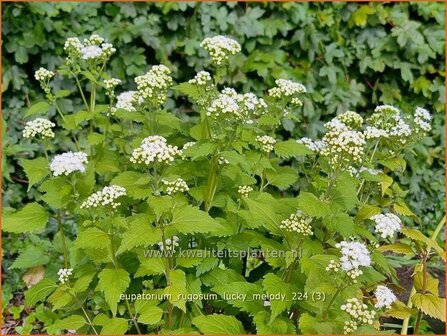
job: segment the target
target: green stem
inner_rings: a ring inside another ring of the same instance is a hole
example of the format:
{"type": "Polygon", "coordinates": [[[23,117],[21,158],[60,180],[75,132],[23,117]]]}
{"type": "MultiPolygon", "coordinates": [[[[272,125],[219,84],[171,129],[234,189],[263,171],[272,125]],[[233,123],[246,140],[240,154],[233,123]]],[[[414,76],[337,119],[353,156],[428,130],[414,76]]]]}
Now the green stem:
{"type": "Polygon", "coordinates": [[[73,73],[73,75],[75,79],[78,89],[80,93],[85,106],[87,110],[88,112],[90,108],[88,103],[87,102],[86,98],[81,85],[79,80],[77,76],[73,73]]]}
{"type": "Polygon", "coordinates": [[[140,336],[142,333],[139,327],[138,322],[137,322],[134,314],[132,313],[130,305],[126,297],[126,302],[127,308],[128,310],[134,325],[135,326],[137,331],[140,336]]]}
{"type": "MultiPolygon", "coordinates": [[[[167,285],[168,287],[172,285],[171,276],[171,259],[169,255],[167,250],[166,239],[163,225],[161,225],[163,250],[165,254],[166,258],[165,259],[165,270],[167,285]]],[[[166,323],[166,327],[169,329],[173,328],[172,327],[172,319],[173,305],[168,300],[168,306],[166,314],[165,312],[166,323]]]]}
{"type": "Polygon", "coordinates": [[[210,210],[216,189],[217,185],[217,170],[218,160],[217,156],[214,156],[211,162],[211,165],[208,177],[207,189],[205,199],[205,211],[207,212],[210,210]]]}
{"type": "Polygon", "coordinates": [[[56,217],[57,223],[61,238],[62,247],[64,258],[64,266],[67,270],[68,268],[68,255],[66,243],[65,236],[62,224],[62,221],[61,210],[57,210],[56,217]]]}
{"type": "MultiPolygon", "coordinates": [[[[376,144],[375,145],[371,156],[369,162],[370,163],[372,162],[376,152],[380,140],[377,140],[376,144]]],[[[360,193],[365,182],[365,179],[362,179],[362,181],[357,191],[357,197],[358,197],[360,193]]]]}
{"type": "MultiPolygon", "coordinates": [[[[446,222],[446,215],[444,215],[444,216],[438,224],[430,238],[435,241],[437,237],[444,226],[446,222]]],[[[408,317],[403,320],[403,322],[401,331],[401,335],[407,335],[410,317],[408,317]]],[[[411,290],[407,305],[410,310],[413,306],[412,297],[417,293],[416,289],[413,284],[413,286],[411,290]]]]}
{"type": "MultiPolygon", "coordinates": [[[[54,102],[55,106],[58,113],[60,115],[64,122],[66,122],[66,120],[64,116],[62,111],[57,103],[58,102],[54,102]]],[[[80,147],[75,135],[73,133],[71,136],[78,150],[80,151],[80,147]]]]}
{"type": "Polygon", "coordinates": [[[93,330],[96,335],[98,335],[98,333],[95,328],[91,320],[88,315],[79,299],[74,295],[72,293],[71,295],[79,305],[82,311],[88,322],[88,324],[93,330]]]}
{"type": "Polygon", "coordinates": [[[345,287],[343,287],[344,282],[345,284],[346,276],[345,278],[339,286],[334,294],[334,295],[328,305],[328,306],[324,312],[322,316],[324,321],[325,320],[327,319],[327,316],[332,306],[335,301],[335,300],[339,294],[345,287]]]}

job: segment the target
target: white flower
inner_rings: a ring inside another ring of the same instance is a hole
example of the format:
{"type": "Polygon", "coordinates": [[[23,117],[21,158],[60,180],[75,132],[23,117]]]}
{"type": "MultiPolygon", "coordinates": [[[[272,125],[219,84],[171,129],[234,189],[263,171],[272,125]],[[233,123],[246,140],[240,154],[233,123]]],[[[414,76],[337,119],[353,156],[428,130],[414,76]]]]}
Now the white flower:
{"type": "Polygon", "coordinates": [[[126,190],[124,187],[115,185],[105,187],[101,190],[90,195],[81,205],[80,209],[87,208],[96,208],[100,206],[110,206],[114,209],[122,204],[115,201],[120,197],[126,195],[126,190]]]}
{"type": "Polygon", "coordinates": [[[241,47],[238,42],[230,38],[220,35],[206,38],[201,42],[200,46],[207,50],[211,57],[213,64],[220,65],[228,61],[229,57],[241,51],[241,47]]]}
{"type": "Polygon", "coordinates": [[[69,268],[71,269],[62,268],[61,270],[60,268],[57,274],[59,277],[59,281],[63,284],[67,282],[68,282],[70,276],[72,275],[73,269],[69,268]]]}
{"type": "Polygon", "coordinates": [[[64,175],[68,175],[74,172],[85,172],[85,164],[87,164],[87,154],[82,152],[72,152],[71,151],[55,156],[50,164],[50,168],[54,176],[64,175]]]}
{"type": "Polygon", "coordinates": [[[346,112],[341,114],[336,117],[339,121],[343,123],[352,129],[358,128],[362,126],[363,122],[363,117],[362,117],[356,112],[352,111],[348,111],[346,112]]]}
{"type": "Polygon", "coordinates": [[[338,272],[341,266],[340,263],[339,263],[334,260],[330,260],[330,261],[327,267],[326,266],[326,271],[331,272],[338,272]]]}
{"type": "MultiPolygon", "coordinates": [[[[340,309],[348,313],[355,323],[355,325],[362,324],[366,324],[373,325],[376,313],[374,310],[368,310],[368,306],[361,301],[357,298],[351,298],[347,299],[346,303],[341,306],[340,309]]],[[[347,331],[345,328],[345,332],[347,331]]],[[[351,325],[353,324],[348,324],[351,325]]]]}
{"type": "Polygon", "coordinates": [[[315,141],[309,138],[305,137],[302,138],[295,141],[300,144],[304,144],[308,149],[316,153],[320,153],[326,146],[326,144],[321,140],[315,140],[315,141]]]}
{"type": "Polygon", "coordinates": [[[366,139],[371,139],[386,138],[390,135],[384,130],[373,126],[367,126],[364,132],[364,135],[366,139]]]}
{"type": "Polygon", "coordinates": [[[414,122],[417,126],[415,130],[418,133],[425,133],[430,131],[431,129],[430,120],[431,122],[431,117],[430,113],[426,109],[419,107],[417,107],[414,114],[414,122]]]}
{"type": "Polygon", "coordinates": [[[22,133],[24,138],[33,138],[39,135],[43,138],[53,138],[54,136],[54,132],[53,134],[52,128],[56,126],[55,124],[47,119],[43,118],[37,118],[33,120],[26,123],[25,127],[22,133]]]}
{"type": "Polygon", "coordinates": [[[371,217],[372,220],[376,222],[375,230],[382,238],[393,237],[395,233],[400,231],[402,223],[399,217],[391,213],[385,214],[378,214],[371,217]]]}
{"type": "Polygon", "coordinates": [[[121,109],[125,110],[129,112],[133,112],[137,110],[134,106],[134,96],[136,92],[134,91],[126,91],[124,92],[123,92],[117,96],[117,101],[114,108],[112,108],[112,113],[114,113],[117,109],[121,109]]]}
{"type": "Polygon", "coordinates": [[[188,142],[184,144],[181,150],[181,156],[183,160],[187,159],[187,155],[185,153],[186,150],[191,147],[195,145],[197,143],[193,141],[190,142],[188,142]]]}
{"type": "Polygon", "coordinates": [[[221,157],[218,158],[218,164],[220,165],[224,165],[229,164],[229,161],[225,158],[221,156],[221,157]]]}
{"type": "Polygon", "coordinates": [[[172,181],[162,180],[162,182],[165,186],[166,192],[169,195],[171,195],[178,192],[182,192],[189,191],[189,188],[187,184],[183,179],[179,178],[175,179],[177,180],[172,181]]]}
{"type": "Polygon", "coordinates": [[[203,71],[199,71],[194,78],[188,81],[188,83],[193,84],[199,86],[204,86],[208,87],[213,86],[212,82],[212,78],[209,72],[203,71]]]}
{"type": "Polygon", "coordinates": [[[338,117],[335,117],[328,122],[324,124],[324,127],[330,131],[336,132],[340,132],[349,130],[348,126],[337,118],[338,117]]]}
{"type": "Polygon", "coordinates": [[[375,291],[375,296],[377,300],[377,302],[375,305],[376,308],[381,308],[385,307],[388,309],[390,309],[393,302],[394,302],[398,299],[397,298],[393,292],[387,287],[382,285],[378,285],[375,291]]]}
{"type": "Polygon", "coordinates": [[[35,79],[41,82],[44,82],[54,77],[55,73],[42,67],[40,67],[35,73],[35,79]]]}
{"type": "MultiPolygon", "coordinates": [[[[279,79],[275,80],[276,87],[272,88],[268,90],[268,94],[273,97],[276,98],[290,97],[296,95],[296,94],[305,93],[307,92],[306,88],[300,83],[294,82],[290,80],[284,79],[279,79]]],[[[296,100],[295,103],[296,105],[296,100]]]]}
{"type": "Polygon", "coordinates": [[[95,45],[90,45],[86,46],[81,49],[81,55],[82,59],[88,60],[91,59],[95,59],[101,57],[103,50],[99,46],[95,45]]]}
{"type": "Polygon", "coordinates": [[[313,234],[312,227],[310,224],[312,222],[312,218],[308,216],[302,211],[299,210],[292,214],[291,214],[289,218],[282,221],[280,225],[280,228],[284,229],[291,232],[296,232],[304,236],[309,236],[313,234]]]}
{"type": "Polygon", "coordinates": [[[322,155],[327,156],[331,156],[334,162],[339,162],[343,161],[348,163],[361,161],[363,156],[364,152],[365,141],[363,133],[356,131],[348,130],[338,132],[340,131],[331,131],[325,134],[323,140],[326,145],[321,152],[322,155]]]}
{"type": "Polygon", "coordinates": [[[344,330],[344,334],[347,334],[357,330],[358,328],[358,326],[356,322],[351,320],[352,321],[345,321],[344,330]]]}
{"type": "Polygon", "coordinates": [[[342,269],[347,272],[354,269],[358,269],[361,265],[367,267],[371,265],[371,261],[370,254],[368,250],[364,244],[359,242],[353,241],[343,241],[334,245],[341,251],[342,255],[340,258],[340,261],[342,269]]]}
{"type": "Polygon", "coordinates": [[[170,238],[165,239],[164,245],[162,241],[158,243],[160,250],[163,251],[166,247],[166,251],[171,251],[175,252],[175,248],[179,246],[179,242],[178,244],[179,239],[177,236],[173,236],[171,240],[170,238]]]}
{"type": "Polygon", "coordinates": [[[163,104],[167,97],[167,91],[171,84],[172,86],[172,79],[170,75],[170,69],[163,65],[155,65],[145,74],[134,78],[137,85],[137,93],[134,97],[134,101],[135,100],[147,101],[154,105],[159,105],[163,104]]]}
{"type": "Polygon", "coordinates": [[[295,97],[291,99],[291,104],[295,105],[299,107],[303,106],[303,103],[299,98],[295,97]]]}
{"type": "Polygon", "coordinates": [[[253,191],[253,188],[251,186],[245,185],[243,185],[238,187],[238,193],[239,193],[241,197],[248,197],[249,193],[253,191]]]}
{"type": "Polygon", "coordinates": [[[274,148],[274,143],[275,145],[276,141],[273,137],[266,135],[261,135],[263,136],[258,136],[256,137],[256,141],[260,143],[263,151],[267,153],[271,152],[274,148]]]}
{"type": "Polygon", "coordinates": [[[88,38],[84,39],[84,44],[88,46],[93,45],[97,45],[97,46],[104,42],[104,38],[100,36],[97,34],[93,34],[88,38]]]}
{"type": "Polygon", "coordinates": [[[390,128],[389,133],[390,137],[392,137],[396,138],[403,144],[407,143],[407,138],[410,137],[412,132],[410,126],[399,116],[401,115],[395,115],[391,118],[394,120],[394,125],[390,128]]]}
{"type": "Polygon", "coordinates": [[[130,161],[134,163],[143,163],[147,165],[153,162],[168,163],[172,162],[176,156],[180,155],[181,153],[176,146],[172,146],[167,144],[167,140],[161,136],[149,136],[143,140],[140,146],[133,151],[130,161]]]}
{"type": "Polygon", "coordinates": [[[391,105],[379,105],[381,106],[377,106],[374,111],[375,113],[388,114],[388,113],[392,115],[395,114],[399,114],[400,112],[401,111],[397,108],[391,105]]]}
{"type": "Polygon", "coordinates": [[[121,80],[116,78],[110,78],[112,79],[108,79],[104,80],[104,86],[107,91],[111,91],[112,90],[118,85],[121,83],[121,80]]]}
{"type": "Polygon", "coordinates": [[[64,47],[64,51],[68,54],[70,58],[76,58],[81,56],[81,51],[84,46],[77,37],[69,37],[65,42],[64,47]]]}

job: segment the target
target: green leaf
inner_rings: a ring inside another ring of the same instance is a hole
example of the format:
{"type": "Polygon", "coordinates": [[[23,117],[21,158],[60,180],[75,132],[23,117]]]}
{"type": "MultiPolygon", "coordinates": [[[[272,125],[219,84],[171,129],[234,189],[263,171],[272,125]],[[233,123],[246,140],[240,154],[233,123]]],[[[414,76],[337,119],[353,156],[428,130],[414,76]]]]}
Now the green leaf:
{"type": "Polygon", "coordinates": [[[176,307],[180,309],[186,314],[186,301],[185,297],[188,292],[186,285],[186,277],[185,273],[181,270],[174,270],[170,272],[170,276],[171,284],[164,289],[163,293],[169,295],[169,301],[176,307]]]}
{"type": "Polygon", "coordinates": [[[242,324],[236,317],[232,316],[216,314],[211,315],[205,315],[197,316],[193,318],[192,323],[204,334],[219,334],[223,335],[228,334],[246,334],[242,324]]]}
{"type": "Polygon", "coordinates": [[[416,293],[412,296],[411,301],[413,302],[414,306],[421,310],[424,313],[432,317],[440,320],[445,322],[446,314],[446,302],[445,298],[436,297],[432,294],[424,294],[416,293]]]}
{"type": "Polygon", "coordinates": [[[50,106],[47,102],[43,101],[33,104],[30,108],[29,108],[25,115],[25,117],[29,117],[29,116],[45,114],[49,111],[50,106]]]}
{"type": "Polygon", "coordinates": [[[379,207],[370,205],[368,204],[362,204],[355,218],[355,222],[356,224],[360,223],[363,219],[368,219],[377,214],[381,213],[381,209],[379,207]]]}
{"type": "Polygon", "coordinates": [[[162,238],[161,230],[156,228],[152,227],[151,223],[143,218],[139,218],[133,221],[132,221],[129,227],[123,235],[123,238],[121,244],[116,253],[118,255],[135,247],[144,245],[145,246],[152,245],[163,239],[162,238]]]}
{"type": "Polygon", "coordinates": [[[35,202],[28,204],[22,209],[14,213],[5,213],[2,217],[3,231],[7,232],[18,233],[22,233],[35,231],[44,229],[49,219],[49,215],[45,209],[39,204],[35,202]]]}
{"type": "Polygon", "coordinates": [[[188,206],[182,208],[174,210],[173,217],[171,225],[181,233],[185,234],[196,233],[208,233],[212,232],[214,233],[218,232],[223,229],[222,225],[211,217],[206,212],[202,211],[197,208],[188,206]]]}
{"type": "Polygon", "coordinates": [[[249,198],[244,198],[244,201],[248,206],[252,214],[254,219],[260,223],[272,233],[278,235],[282,235],[282,231],[279,227],[281,220],[280,215],[276,214],[272,206],[264,203],[258,202],[249,198]]]}
{"type": "Polygon", "coordinates": [[[35,306],[38,301],[43,301],[51,294],[55,291],[58,286],[54,281],[48,278],[45,278],[25,292],[25,304],[28,306],[35,306]]]}
{"type": "MultiPolygon", "coordinates": [[[[439,296],[439,292],[438,288],[439,288],[439,280],[433,277],[429,274],[427,273],[426,277],[427,279],[426,286],[426,290],[430,292],[432,294],[436,296],[439,296]]],[[[416,272],[413,279],[414,279],[414,286],[417,291],[422,291],[423,289],[423,280],[424,282],[423,276],[423,272],[416,272]]]]}
{"type": "Polygon", "coordinates": [[[335,212],[323,218],[323,224],[329,229],[339,233],[345,238],[347,238],[352,235],[353,235],[354,231],[354,227],[355,225],[353,220],[348,214],[344,213],[335,213],[335,212]]]}
{"type": "Polygon", "coordinates": [[[297,198],[297,203],[299,208],[303,211],[309,215],[313,217],[322,217],[327,216],[330,212],[330,207],[328,202],[320,200],[318,197],[311,193],[307,192],[301,192],[297,198]]]}
{"type": "Polygon", "coordinates": [[[395,301],[391,306],[391,309],[388,309],[385,314],[389,316],[399,319],[403,319],[402,320],[410,317],[412,313],[410,308],[407,307],[403,302],[399,301],[395,301]]]}
{"type": "Polygon", "coordinates": [[[260,311],[264,311],[264,301],[261,297],[263,292],[262,293],[262,288],[258,285],[244,281],[242,282],[232,282],[217,286],[211,289],[222,297],[230,295],[236,299],[225,299],[230,305],[237,307],[251,315],[253,315],[260,311]]]}
{"type": "Polygon", "coordinates": [[[291,284],[285,282],[280,278],[273,273],[269,273],[264,277],[263,284],[264,291],[270,295],[273,295],[274,298],[276,294],[277,295],[285,295],[279,299],[274,299],[270,300],[271,308],[271,312],[270,323],[281,313],[285,310],[290,308],[293,302],[293,288],[291,284]]]}
{"type": "MultiPolygon", "coordinates": [[[[105,321],[100,321],[96,323],[103,326],[102,330],[101,330],[100,334],[105,335],[122,335],[126,333],[128,329],[128,320],[123,318],[110,318],[110,320],[107,316],[104,320],[105,321]],[[98,323],[101,322],[103,323],[98,323]]],[[[94,324],[96,321],[96,317],[93,322],[94,324]]]]}
{"type": "Polygon", "coordinates": [[[274,150],[277,155],[282,158],[287,158],[309,154],[313,154],[313,152],[307,148],[304,144],[300,144],[298,143],[294,140],[287,140],[289,141],[279,142],[274,145],[274,150]]]}
{"type": "Polygon", "coordinates": [[[98,132],[93,132],[87,136],[87,140],[90,145],[96,145],[101,144],[104,140],[105,138],[104,134],[96,133],[98,132]]]}
{"type": "Polygon", "coordinates": [[[156,306],[150,306],[146,305],[140,310],[138,318],[138,322],[151,325],[157,324],[160,321],[163,314],[163,310],[160,308],[156,306]]]}
{"type": "Polygon", "coordinates": [[[445,262],[446,259],[446,254],[444,250],[438,245],[436,241],[427,237],[421,232],[415,229],[403,228],[401,231],[404,235],[413,240],[419,241],[425,243],[429,248],[433,248],[441,257],[445,262]]]}
{"type": "Polygon", "coordinates": [[[39,182],[49,174],[50,172],[48,168],[48,161],[44,158],[38,158],[30,160],[23,159],[19,160],[20,165],[22,166],[28,179],[28,187],[27,191],[29,191],[33,185],[39,182]]]}
{"type": "Polygon", "coordinates": [[[403,243],[394,243],[392,244],[380,246],[377,250],[381,252],[390,251],[391,251],[395,253],[409,255],[414,255],[414,253],[411,247],[411,246],[408,245],[403,243]]]}
{"type": "Polygon", "coordinates": [[[200,91],[197,86],[189,83],[185,82],[172,87],[173,90],[176,90],[194,100],[199,100],[201,95],[200,96],[200,91]]]}
{"type": "Polygon", "coordinates": [[[350,211],[354,208],[357,202],[357,192],[356,188],[357,184],[357,179],[352,177],[347,173],[345,173],[339,177],[336,181],[334,186],[331,190],[329,194],[331,200],[341,207],[344,210],[350,211]]]}
{"type": "Polygon", "coordinates": [[[126,171],[121,173],[114,177],[110,183],[112,185],[117,185],[125,187],[128,195],[133,198],[138,199],[144,199],[151,195],[152,191],[149,184],[151,180],[147,174],[142,174],[137,172],[131,171],[126,171]]]}
{"type": "Polygon", "coordinates": [[[55,321],[53,326],[57,329],[62,330],[77,330],[82,327],[86,324],[85,318],[83,316],[79,315],[73,315],[61,320],[55,321]]]}
{"type": "Polygon", "coordinates": [[[274,170],[276,171],[268,170],[266,174],[268,182],[272,185],[277,187],[281,189],[285,189],[289,187],[293,184],[298,180],[298,175],[295,171],[295,170],[290,167],[279,167],[274,170]]]}
{"type": "Polygon", "coordinates": [[[80,232],[76,240],[75,241],[73,246],[75,249],[82,248],[102,249],[106,247],[110,246],[110,238],[108,234],[96,227],[92,227],[80,232]]]}
{"type": "Polygon", "coordinates": [[[117,309],[117,305],[120,300],[121,294],[124,294],[130,283],[130,278],[128,272],[123,269],[114,269],[106,268],[101,271],[98,276],[99,279],[98,286],[99,289],[104,292],[106,302],[107,302],[114,316],[116,316],[117,309]]]}
{"type": "Polygon", "coordinates": [[[49,257],[45,253],[41,247],[31,245],[26,248],[19,256],[10,267],[10,269],[17,268],[29,268],[42,265],[46,265],[49,261],[49,257]]]}

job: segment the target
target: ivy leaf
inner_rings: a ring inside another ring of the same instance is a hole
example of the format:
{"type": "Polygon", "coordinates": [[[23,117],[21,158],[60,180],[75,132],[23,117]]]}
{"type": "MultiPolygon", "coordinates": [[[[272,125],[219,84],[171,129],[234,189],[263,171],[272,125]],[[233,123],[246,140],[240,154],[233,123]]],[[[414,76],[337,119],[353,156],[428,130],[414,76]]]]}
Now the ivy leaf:
{"type": "Polygon", "coordinates": [[[3,226],[3,231],[7,232],[18,233],[22,233],[35,231],[44,229],[48,221],[49,217],[48,212],[39,204],[35,202],[28,204],[22,209],[14,213],[4,213],[2,220],[3,226]]]}
{"type": "Polygon", "coordinates": [[[287,141],[279,142],[274,145],[274,150],[277,155],[282,158],[288,158],[296,156],[300,156],[308,154],[312,154],[313,152],[307,148],[304,144],[300,144],[293,140],[289,140],[287,141]]]}
{"type": "Polygon", "coordinates": [[[86,324],[85,318],[83,316],[79,315],[72,315],[64,319],[55,321],[53,327],[60,330],[77,330],[82,327],[86,324]]]}
{"type": "Polygon", "coordinates": [[[211,217],[206,212],[202,211],[197,208],[188,206],[182,208],[174,210],[173,214],[173,218],[171,223],[172,227],[176,229],[181,233],[185,234],[196,233],[203,233],[218,232],[223,229],[222,225],[211,217]]]}
{"type": "Polygon", "coordinates": [[[45,114],[49,111],[50,106],[47,102],[43,101],[33,104],[30,108],[29,108],[25,115],[25,117],[29,117],[29,116],[45,114]]]}
{"type": "Polygon", "coordinates": [[[120,297],[123,292],[124,294],[130,283],[130,278],[128,272],[123,269],[117,269],[105,268],[99,273],[98,278],[99,278],[98,287],[105,295],[105,299],[109,306],[114,316],[116,316],[117,309],[117,305],[120,300],[120,297]]]}
{"type": "Polygon", "coordinates": [[[232,316],[216,314],[211,315],[203,315],[197,316],[193,318],[192,323],[204,334],[222,334],[220,335],[229,334],[246,334],[242,324],[236,317],[232,316]]]}
{"type": "Polygon", "coordinates": [[[58,288],[58,285],[52,280],[48,278],[45,278],[25,292],[25,304],[30,307],[35,306],[38,301],[43,301],[58,288]]]}
{"type": "Polygon", "coordinates": [[[23,159],[19,161],[20,164],[23,168],[28,179],[28,187],[27,191],[29,191],[33,185],[39,182],[49,174],[48,163],[45,158],[38,158],[30,160],[23,159]]]}
{"type": "Polygon", "coordinates": [[[424,313],[432,317],[440,320],[444,322],[446,321],[446,302],[445,298],[436,297],[432,294],[424,294],[416,293],[412,296],[411,300],[415,306],[419,309],[424,313]]]}

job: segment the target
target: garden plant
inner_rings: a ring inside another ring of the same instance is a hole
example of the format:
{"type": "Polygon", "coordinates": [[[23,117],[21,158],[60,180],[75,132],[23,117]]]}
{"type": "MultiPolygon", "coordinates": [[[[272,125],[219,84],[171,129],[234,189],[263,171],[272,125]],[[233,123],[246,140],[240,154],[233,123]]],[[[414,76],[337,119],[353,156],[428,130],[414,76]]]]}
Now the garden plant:
{"type": "MultiPolygon", "coordinates": [[[[442,92],[435,69],[426,64],[420,66],[421,77],[413,81],[415,51],[419,63],[436,58],[436,25],[424,25],[425,47],[417,37],[418,26],[404,17],[406,8],[412,8],[412,17],[430,18],[435,14],[415,5],[322,5],[313,13],[309,4],[258,5],[202,4],[91,4],[78,4],[80,8],[104,8],[107,15],[134,19],[134,25],[119,32],[126,44],[116,45],[93,21],[62,34],[64,42],[21,46],[21,38],[6,40],[6,48],[19,64],[28,62],[27,52],[37,56],[32,69],[19,69],[11,59],[3,60],[4,115],[2,236],[3,260],[3,321],[21,320],[14,333],[140,334],[330,334],[429,334],[434,320],[445,331],[445,295],[441,285],[445,267],[445,217],[439,200],[445,197],[440,190],[443,161],[438,142],[442,142],[442,92]],[[368,58],[359,43],[348,42],[349,48],[337,50],[341,34],[330,44],[314,28],[315,16],[323,26],[335,26],[345,20],[350,29],[358,26],[377,58],[368,58]],[[345,57],[347,66],[352,63],[353,49],[360,60],[360,73],[366,77],[365,69],[400,68],[401,82],[391,70],[366,88],[342,70],[331,61],[345,57]],[[169,15],[167,28],[201,36],[174,42],[167,32],[147,32],[140,27],[159,20],[155,8],[169,15]],[[306,56],[299,76],[281,50],[268,44],[275,34],[282,34],[278,48],[295,48],[292,39],[306,56]],[[274,16],[288,13],[304,25],[292,36],[286,34],[288,24],[276,29],[274,16]],[[145,43],[159,46],[156,57],[146,58],[139,47],[139,30],[145,43]],[[28,87],[38,84],[40,93],[28,95],[21,70],[33,76],[28,87]],[[261,30],[258,24],[259,14],[271,10],[274,14],[261,30]],[[383,38],[379,25],[392,22],[393,37],[383,38]],[[14,111],[23,92],[28,106],[19,116],[14,111]],[[220,26],[204,33],[194,16],[201,15],[202,25],[220,26]],[[228,34],[217,34],[240,21],[246,24],[228,34]],[[409,52],[397,59],[396,46],[408,46],[409,52]],[[326,44],[324,56],[318,56],[317,45],[326,44]],[[406,95],[406,83],[420,95],[406,95]],[[372,35],[382,36],[385,45],[380,47],[372,35]],[[153,6],[145,21],[143,6],[153,6]],[[341,22],[335,14],[336,9],[344,13],[341,22]],[[259,80],[247,81],[256,72],[259,80]],[[48,47],[58,51],[49,57],[48,47]],[[402,266],[410,271],[402,277],[402,266]],[[320,88],[325,80],[331,87],[320,88]],[[301,13],[309,13],[305,23],[301,13]],[[366,23],[377,27],[363,29],[366,23]],[[437,169],[426,170],[427,163],[437,169]],[[370,101],[364,99],[370,89],[370,101]]],[[[12,19],[28,11],[39,16],[33,35],[39,41],[38,29],[65,31],[54,13],[70,11],[72,4],[50,4],[5,5],[9,20],[5,31],[29,33],[12,19]]]]}
{"type": "Polygon", "coordinates": [[[122,80],[110,77],[106,69],[117,50],[101,36],[94,34],[86,38],[68,37],[65,44],[66,59],[55,72],[41,67],[34,73],[48,99],[32,105],[26,116],[29,120],[23,130],[23,136],[37,142],[43,148],[44,156],[22,161],[31,188],[36,188],[41,195],[16,212],[5,212],[3,219],[3,231],[21,234],[45,229],[49,219],[54,217],[58,228],[55,246],[32,247],[19,256],[12,267],[20,267],[52,251],[61,255],[47,270],[44,277],[25,293],[25,304],[32,306],[45,300],[54,311],[64,312],[47,331],[56,332],[71,330],[84,334],[163,333],[258,333],[262,334],[301,333],[382,333],[384,316],[405,319],[416,315],[414,333],[418,333],[422,317],[427,315],[441,320],[445,319],[445,299],[439,297],[436,279],[427,271],[427,261],[434,253],[445,259],[445,253],[435,240],[443,225],[442,220],[431,238],[403,224],[402,217],[419,220],[405,203],[405,192],[393,178],[405,170],[404,153],[431,130],[431,115],[425,108],[416,106],[410,115],[391,105],[381,105],[363,116],[353,111],[342,112],[325,124],[326,132],[321,139],[281,139],[276,131],[284,118],[299,123],[303,96],[307,93],[306,85],[282,78],[261,97],[249,92],[238,92],[224,83],[232,57],[242,51],[239,42],[221,35],[204,38],[201,45],[210,55],[209,69],[200,71],[186,83],[174,84],[167,65],[154,65],[145,73],[134,78],[135,90],[122,92],[122,80]],[[420,262],[414,273],[415,289],[408,305],[398,300],[399,280],[385,252],[419,256],[420,262]],[[175,90],[193,102],[194,115],[180,119],[163,106],[169,90],[175,90]],[[57,100],[79,93],[84,106],[74,114],[65,114],[57,100]],[[77,92],[52,87],[56,76],[68,78],[76,84],[77,92]],[[72,141],[60,145],[52,141],[56,132],[64,132],[72,141]],[[77,234],[73,240],[66,238],[65,225],[75,226],[77,234]],[[51,106],[59,116],[50,120],[44,117],[51,106]]]}

